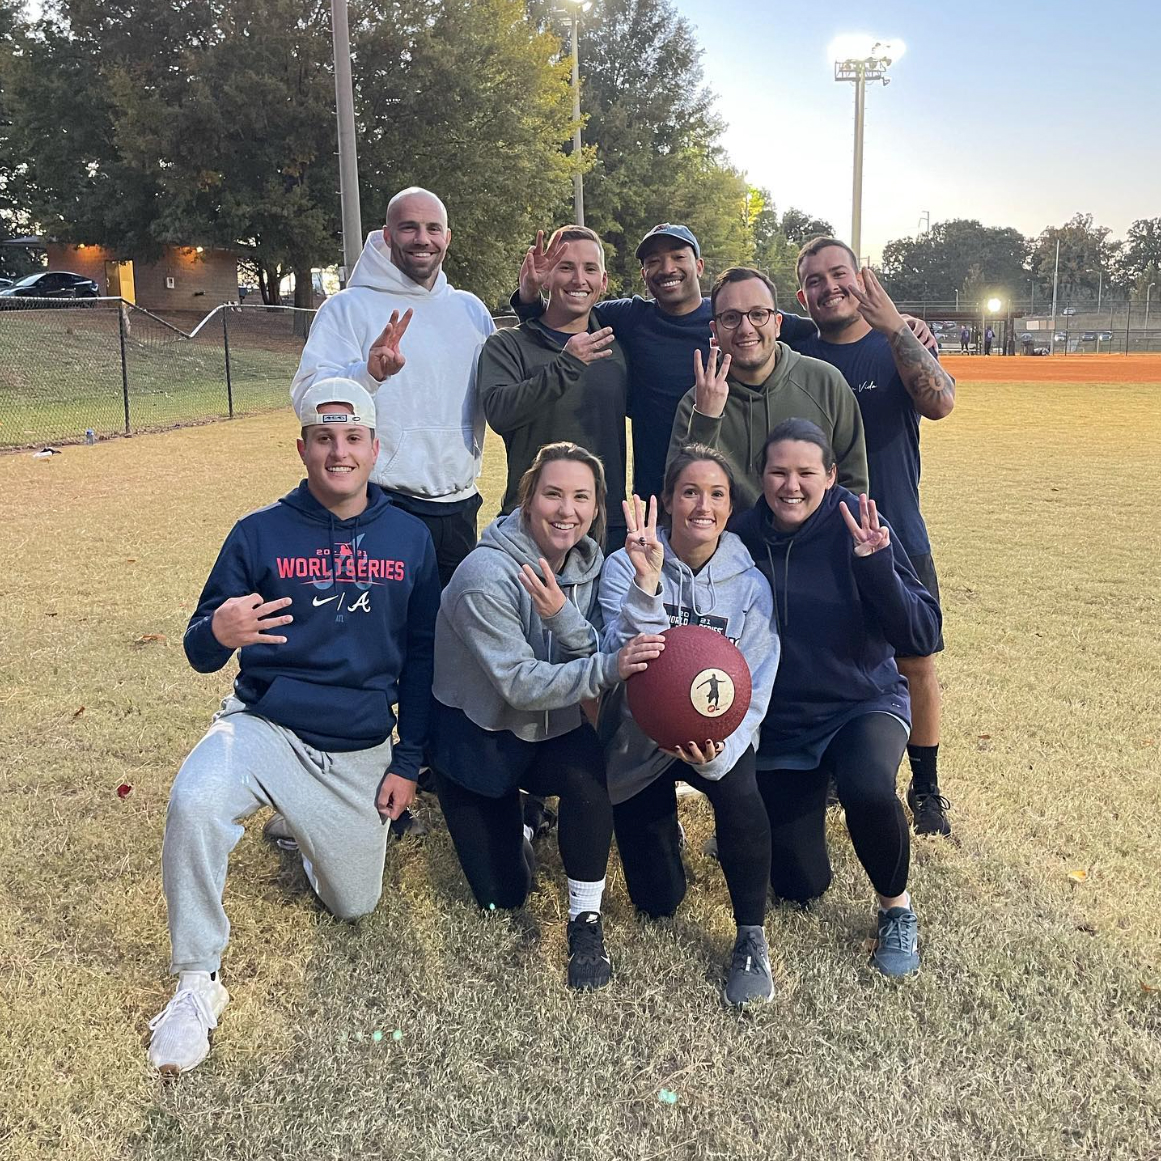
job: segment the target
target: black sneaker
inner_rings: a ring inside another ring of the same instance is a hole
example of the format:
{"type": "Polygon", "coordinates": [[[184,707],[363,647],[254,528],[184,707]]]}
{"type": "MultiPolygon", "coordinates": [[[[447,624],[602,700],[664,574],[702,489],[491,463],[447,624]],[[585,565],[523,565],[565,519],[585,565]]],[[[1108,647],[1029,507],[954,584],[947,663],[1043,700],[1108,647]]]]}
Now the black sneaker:
{"type": "Polygon", "coordinates": [[[768,950],[764,934],[760,931],[749,931],[738,935],[732,952],[730,966],[723,994],[726,1003],[732,1006],[741,1006],[754,1001],[769,1001],[773,996],[774,988],[768,950]]]}
{"type": "Polygon", "coordinates": [[[589,911],[581,913],[578,917],[569,921],[567,930],[569,947],[568,986],[581,990],[595,990],[608,985],[612,977],[612,964],[604,945],[601,914],[589,911]]]}
{"type": "Polygon", "coordinates": [[[428,827],[414,814],[410,810],[406,810],[396,819],[391,821],[389,829],[391,838],[397,840],[407,837],[414,839],[422,838],[428,834],[428,827]]]}
{"type": "Polygon", "coordinates": [[[533,831],[532,841],[536,842],[550,832],[557,825],[557,813],[546,806],[544,799],[537,796],[525,793],[523,799],[523,823],[533,831]]]}
{"type": "Polygon", "coordinates": [[[908,786],[906,798],[907,804],[912,813],[915,833],[919,835],[930,835],[949,836],[953,830],[945,812],[950,808],[950,802],[938,792],[938,788],[930,792],[918,792],[913,781],[908,786]]]}

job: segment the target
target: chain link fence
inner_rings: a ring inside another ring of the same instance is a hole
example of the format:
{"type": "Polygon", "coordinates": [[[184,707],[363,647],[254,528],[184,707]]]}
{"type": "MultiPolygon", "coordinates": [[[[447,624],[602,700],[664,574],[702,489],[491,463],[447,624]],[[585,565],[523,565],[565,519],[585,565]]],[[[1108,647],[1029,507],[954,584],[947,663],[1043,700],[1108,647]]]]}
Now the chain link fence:
{"type": "Polygon", "coordinates": [[[314,312],[290,307],[222,305],[187,331],[180,325],[119,299],[67,300],[0,299],[0,448],[76,442],[275,409],[289,404],[289,389],[314,312]]]}

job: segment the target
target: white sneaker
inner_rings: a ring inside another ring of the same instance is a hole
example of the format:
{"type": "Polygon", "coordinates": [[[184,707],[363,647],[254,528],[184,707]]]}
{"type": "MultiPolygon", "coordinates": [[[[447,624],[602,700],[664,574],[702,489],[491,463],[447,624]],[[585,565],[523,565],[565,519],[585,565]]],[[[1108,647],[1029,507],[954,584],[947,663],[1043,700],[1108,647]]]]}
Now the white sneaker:
{"type": "Polygon", "coordinates": [[[226,988],[206,971],[187,971],[179,974],[176,993],[164,1009],[150,1021],[149,1027],[152,1032],[148,1053],[150,1063],[166,1076],[175,1077],[194,1068],[207,1057],[210,1046],[210,1032],[217,1027],[218,1018],[229,1002],[229,994],[226,988]]]}

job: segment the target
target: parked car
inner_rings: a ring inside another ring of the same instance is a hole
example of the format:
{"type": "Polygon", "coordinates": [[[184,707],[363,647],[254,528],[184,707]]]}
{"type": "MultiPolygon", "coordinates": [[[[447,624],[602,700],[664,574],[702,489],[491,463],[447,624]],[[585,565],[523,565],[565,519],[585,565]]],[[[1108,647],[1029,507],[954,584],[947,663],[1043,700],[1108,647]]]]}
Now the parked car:
{"type": "Polygon", "coordinates": [[[65,271],[47,271],[29,275],[0,290],[0,296],[9,297],[54,298],[92,298],[98,296],[99,290],[96,282],[73,273],[65,271]]]}
{"type": "Polygon", "coordinates": [[[1061,313],[1066,316],[1071,316],[1077,314],[1077,308],[1070,306],[1062,308],[1061,313]]]}
{"type": "Polygon", "coordinates": [[[5,277],[0,277],[0,289],[13,285],[13,280],[5,277]]]}
{"type": "Polygon", "coordinates": [[[1094,342],[1097,338],[1096,332],[1088,331],[1082,333],[1081,340],[1087,342],[1094,342]]]}
{"type": "Polygon", "coordinates": [[[1036,336],[1031,332],[1022,332],[1019,336],[1020,342],[1032,341],[1036,336]]]}
{"type": "Polygon", "coordinates": [[[1067,332],[1059,331],[1054,334],[1054,341],[1062,343],[1067,341],[1068,336],[1067,332]]]}
{"type": "Polygon", "coordinates": [[[1109,342],[1113,340],[1113,332],[1105,330],[1098,333],[1097,338],[1103,342],[1109,342]]]}

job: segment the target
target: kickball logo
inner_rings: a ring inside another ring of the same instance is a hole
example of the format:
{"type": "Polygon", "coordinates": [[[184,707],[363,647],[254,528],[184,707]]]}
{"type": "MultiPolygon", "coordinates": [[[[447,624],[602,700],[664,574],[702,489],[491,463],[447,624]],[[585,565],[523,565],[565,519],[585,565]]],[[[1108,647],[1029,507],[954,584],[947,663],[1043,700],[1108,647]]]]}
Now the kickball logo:
{"type": "Polygon", "coordinates": [[[735,694],[734,685],[730,677],[722,669],[711,668],[700,671],[694,678],[690,690],[690,700],[695,710],[701,715],[708,718],[718,717],[729,709],[733,703],[735,694]]]}

